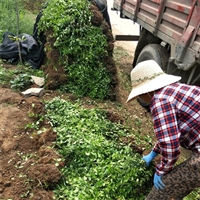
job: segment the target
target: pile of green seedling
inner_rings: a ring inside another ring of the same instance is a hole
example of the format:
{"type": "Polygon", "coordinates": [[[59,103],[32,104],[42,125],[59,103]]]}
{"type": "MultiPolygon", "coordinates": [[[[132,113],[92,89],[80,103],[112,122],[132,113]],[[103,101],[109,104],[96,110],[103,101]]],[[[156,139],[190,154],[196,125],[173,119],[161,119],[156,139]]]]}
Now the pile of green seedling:
{"type": "Polygon", "coordinates": [[[88,109],[81,107],[81,105],[77,103],[73,104],[71,102],[57,98],[56,98],[51,101],[46,103],[46,116],[58,136],[55,145],[59,153],[65,160],[66,166],[62,170],[62,179],[55,189],[55,199],[63,200],[66,199],[70,200],[74,199],[89,200],[111,200],[115,199],[122,200],[128,199],[141,200],[147,195],[152,185],[153,165],[148,170],[140,155],[132,151],[132,150],[129,146],[119,142],[119,137],[126,136],[130,133],[122,125],[113,123],[106,118],[106,112],[99,109],[88,109]]]}
{"type": "Polygon", "coordinates": [[[58,50],[60,54],[59,63],[60,61],[60,66],[65,66],[67,77],[67,85],[64,86],[63,89],[80,97],[87,96],[97,99],[104,99],[110,91],[111,79],[110,73],[106,70],[105,59],[107,55],[106,46],[107,48],[107,41],[105,36],[102,32],[101,28],[92,25],[91,20],[92,14],[89,8],[92,1],[84,0],[70,0],[66,1],[60,0],[50,0],[47,6],[44,10],[38,26],[40,31],[47,31],[52,30],[55,41],[54,45],[58,50]]]}

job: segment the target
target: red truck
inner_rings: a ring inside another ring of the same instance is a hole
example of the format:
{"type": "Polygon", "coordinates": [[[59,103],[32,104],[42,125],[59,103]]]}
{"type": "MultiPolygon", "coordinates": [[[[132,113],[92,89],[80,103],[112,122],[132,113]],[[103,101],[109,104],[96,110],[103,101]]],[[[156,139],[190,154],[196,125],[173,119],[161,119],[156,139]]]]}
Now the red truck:
{"type": "Polygon", "coordinates": [[[129,19],[140,25],[140,33],[133,60],[133,67],[139,62],[150,59],[157,61],[160,66],[162,66],[163,70],[167,73],[181,76],[182,78],[181,82],[193,85],[200,85],[200,0],[128,0],[114,0],[113,6],[112,10],[118,10],[120,13],[120,17],[129,19]]]}

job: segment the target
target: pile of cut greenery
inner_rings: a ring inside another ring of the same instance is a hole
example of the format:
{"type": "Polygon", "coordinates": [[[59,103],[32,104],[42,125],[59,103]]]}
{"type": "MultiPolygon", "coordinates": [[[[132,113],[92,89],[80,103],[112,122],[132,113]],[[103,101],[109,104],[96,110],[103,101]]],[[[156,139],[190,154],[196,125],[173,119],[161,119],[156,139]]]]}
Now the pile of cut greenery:
{"type": "Polygon", "coordinates": [[[66,166],[62,170],[62,179],[54,191],[55,195],[55,199],[77,199],[86,200],[90,199],[97,200],[101,199],[106,200],[118,199],[120,200],[127,199],[142,200],[148,193],[152,186],[153,165],[148,170],[140,154],[134,152],[129,145],[124,145],[119,138],[126,136],[127,138],[130,134],[126,128],[120,124],[113,123],[107,119],[106,111],[99,109],[87,109],[82,107],[80,103],[72,103],[59,98],[57,98],[47,102],[45,107],[47,112],[46,116],[50,122],[54,130],[57,134],[57,139],[54,146],[58,149],[59,153],[65,160],[66,166]]]}
{"type": "Polygon", "coordinates": [[[108,25],[103,18],[102,14],[96,5],[95,2],[86,0],[50,0],[45,8],[43,9],[41,18],[38,24],[39,29],[46,37],[46,50],[47,60],[43,68],[47,76],[47,80],[46,87],[50,89],[61,88],[80,97],[87,96],[97,99],[102,99],[114,97],[114,90],[117,82],[114,76],[116,73],[116,68],[112,56],[114,46],[112,33],[108,25]]]}

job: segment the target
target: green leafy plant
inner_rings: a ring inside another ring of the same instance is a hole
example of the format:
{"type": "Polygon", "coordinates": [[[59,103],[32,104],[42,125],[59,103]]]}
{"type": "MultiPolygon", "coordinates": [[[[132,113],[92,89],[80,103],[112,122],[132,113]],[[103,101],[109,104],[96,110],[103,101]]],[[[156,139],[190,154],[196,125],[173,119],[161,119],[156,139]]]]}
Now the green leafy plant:
{"type": "Polygon", "coordinates": [[[11,87],[14,91],[15,90],[19,91],[25,88],[27,88],[32,84],[31,80],[31,76],[28,74],[19,74],[17,77],[10,81],[11,85],[11,87]]]}
{"type": "Polygon", "coordinates": [[[0,67],[0,85],[6,87],[4,86],[8,86],[10,81],[13,79],[14,75],[14,71],[6,69],[1,66],[0,67]]]}
{"type": "Polygon", "coordinates": [[[50,0],[46,8],[43,10],[41,19],[38,26],[40,31],[46,32],[52,30],[53,34],[51,37],[55,38],[54,47],[59,51],[60,55],[59,61],[61,62],[61,66],[65,65],[65,69],[67,76],[67,84],[62,88],[80,97],[84,96],[88,96],[92,98],[104,99],[109,93],[111,85],[111,78],[110,74],[106,68],[105,61],[107,54],[108,54],[106,50],[107,44],[106,38],[101,29],[92,25],[91,21],[92,15],[90,9],[89,9],[91,2],[87,0],[71,0],[67,1],[57,0],[50,0]]]}
{"type": "Polygon", "coordinates": [[[55,145],[59,152],[66,160],[66,165],[62,170],[63,177],[61,183],[55,188],[55,199],[74,199],[74,197],[84,200],[89,199],[101,199],[105,200],[118,199],[132,199],[137,200],[144,199],[144,197],[148,192],[152,185],[153,166],[147,169],[145,164],[140,155],[132,151],[132,149],[127,145],[122,144],[119,140],[119,137],[127,135],[129,131],[119,124],[113,123],[107,119],[105,111],[97,109],[87,109],[83,108],[78,104],[73,104],[67,101],[57,98],[45,104],[47,114],[46,115],[50,123],[58,135],[55,145]]]}
{"type": "Polygon", "coordinates": [[[191,192],[190,194],[183,198],[183,200],[199,200],[200,198],[200,188],[197,188],[197,189],[191,192]]]}
{"type": "Polygon", "coordinates": [[[42,70],[36,70],[26,66],[19,65],[12,69],[7,69],[1,66],[0,67],[0,84],[1,86],[9,88],[10,86],[13,90],[18,91],[20,91],[24,89],[27,89],[32,83],[31,77],[32,75],[36,76],[43,77],[44,75],[42,70]]]}
{"type": "Polygon", "coordinates": [[[17,43],[19,54],[19,58],[21,66],[23,63],[21,53],[20,42],[23,40],[25,40],[25,37],[20,38],[16,36],[13,36],[9,35],[9,38],[17,43]]]}

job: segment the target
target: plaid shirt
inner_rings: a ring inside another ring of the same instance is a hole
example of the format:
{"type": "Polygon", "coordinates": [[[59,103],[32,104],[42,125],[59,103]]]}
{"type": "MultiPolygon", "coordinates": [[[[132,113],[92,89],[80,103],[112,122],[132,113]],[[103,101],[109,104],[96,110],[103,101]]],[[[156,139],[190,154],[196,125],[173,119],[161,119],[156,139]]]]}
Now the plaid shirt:
{"type": "Polygon", "coordinates": [[[156,91],[150,105],[151,113],[153,118],[154,126],[154,130],[156,135],[157,141],[153,149],[156,153],[161,154],[161,161],[156,167],[156,171],[158,175],[162,175],[166,174],[173,169],[174,165],[178,158],[180,153],[180,146],[198,153],[200,154],[200,87],[194,86],[178,83],[174,83],[156,91]]]}

